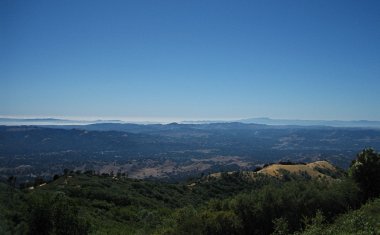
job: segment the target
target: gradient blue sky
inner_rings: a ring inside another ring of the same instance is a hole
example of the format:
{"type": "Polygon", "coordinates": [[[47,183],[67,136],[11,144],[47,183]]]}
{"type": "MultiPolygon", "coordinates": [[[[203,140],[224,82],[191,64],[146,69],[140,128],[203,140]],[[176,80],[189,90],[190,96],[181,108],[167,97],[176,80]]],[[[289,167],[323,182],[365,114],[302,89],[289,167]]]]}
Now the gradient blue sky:
{"type": "Polygon", "coordinates": [[[93,1],[34,1],[0,0],[0,116],[114,117],[141,120],[188,119],[228,119],[266,116],[276,118],[321,119],[359,119],[380,120],[380,1],[289,0],[237,1],[93,1]]]}

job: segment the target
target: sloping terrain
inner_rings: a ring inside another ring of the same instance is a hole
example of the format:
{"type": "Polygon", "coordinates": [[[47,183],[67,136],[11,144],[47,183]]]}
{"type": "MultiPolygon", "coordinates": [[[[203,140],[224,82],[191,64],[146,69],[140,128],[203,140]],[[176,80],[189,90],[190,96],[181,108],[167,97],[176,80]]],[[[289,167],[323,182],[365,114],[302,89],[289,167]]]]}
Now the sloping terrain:
{"type": "Polygon", "coordinates": [[[331,175],[334,175],[338,173],[338,170],[330,163],[326,161],[317,161],[312,163],[304,164],[294,164],[290,165],[280,164],[273,164],[265,167],[257,172],[259,174],[264,174],[276,177],[281,177],[287,172],[292,174],[305,175],[305,174],[313,178],[318,178],[322,177],[331,178],[331,175]]]}
{"type": "MultiPolygon", "coordinates": [[[[272,164],[268,165],[261,169],[257,171],[242,171],[237,173],[245,180],[250,181],[256,178],[261,175],[270,176],[281,179],[285,176],[289,174],[302,177],[309,177],[313,179],[321,178],[330,179],[335,178],[339,178],[345,174],[340,170],[327,161],[315,161],[307,164],[301,163],[280,163],[272,164]]],[[[228,172],[224,173],[219,172],[213,173],[207,176],[207,178],[221,178],[223,174],[231,175],[238,172],[228,172]]]]}
{"type": "Polygon", "coordinates": [[[194,234],[229,234],[234,235],[247,234],[270,234],[283,223],[286,232],[276,234],[292,234],[296,232],[308,234],[376,234],[379,230],[378,218],[379,218],[378,202],[372,203],[357,212],[350,212],[366,202],[361,199],[359,188],[354,181],[346,177],[339,177],[339,180],[320,180],[315,178],[321,177],[328,178],[342,173],[327,161],[318,161],[307,164],[295,164],[289,163],[268,165],[258,172],[242,171],[220,173],[219,177],[202,177],[179,183],[169,183],[154,181],[132,179],[120,174],[115,175],[73,172],[67,172],[63,175],[55,177],[53,182],[35,182],[34,187],[17,189],[11,177],[6,183],[0,183],[0,234],[152,234],[159,235],[194,234]],[[305,178],[303,172],[309,172],[305,178]],[[336,233],[341,230],[347,233],[336,233]],[[317,217],[318,212],[321,216],[317,217]]]}

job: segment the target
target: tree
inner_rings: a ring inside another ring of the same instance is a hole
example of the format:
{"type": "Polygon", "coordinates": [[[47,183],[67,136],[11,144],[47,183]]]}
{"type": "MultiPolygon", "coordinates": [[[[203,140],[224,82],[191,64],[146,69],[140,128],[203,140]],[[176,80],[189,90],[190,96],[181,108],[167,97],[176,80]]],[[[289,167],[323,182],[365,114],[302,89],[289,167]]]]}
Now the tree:
{"type": "Polygon", "coordinates": [[[179,209],[176,214],[176,222],[177,226],[175,230],[174,234],[193,235],[198,235],[202,234],[203,225],[202,227],[202,221],[196,210],[193,207],[190,206],[179,209]]]}
{"type": "Polygon", "coordinates": [[[55,174],[53,178],[53,181],[57,180],[58,178],[59,180],[59,175],[55,174]]]}
{"type": "Polygon", "coordinates": [[[230,235],[241,234],[243,228],[241,222],[236,214],[232,211],[218,211],[206,210],[201,214],[201,218],[203,223],[204,228],[201,234],[218,235],[230,235]]]}
{"type": "Polygon", "coordinates": [[[14,176],[10,176],[7,181],[7,182],[9,185],[10,186],[13,188],[15,188],[16,182],[16,177],[14,176]]]}
{"type": "Polygon", "coordinates": [[[290,233],[288,223],[286,219],[282,217],[278,218],[273,220],[274,228],[274,233],[273,231],[272,235],[286,235],[290,233]]]}
{"type": "Polygon", "coordinates": [[[361,190],[364,195],[365,199],[376,197],[380,195],[380,156],[375,150],[371,148],[367,148],[358,154],[356,159],[352,161],[349,171],[349,175],[357,182],[361,190]]]}
{"type": "Polygon", "coordinates": [[[34,185],[35,187],[45,183],[47,182],[42,178],[44,177],[39,176],[35,178],[34,181],[34,185]]]}
{"type": "Polygon", "coordinates": [[[48,234],[63,235],[84,235],[89,233],[89,224],[79,213],[79,207],[69,198],[62,192],[59,192],[54,195],[38,193],[31,196],[29,200],[29,213],[28,220],[29,234],[48,235],[48,234]]]}
{"type": "Polygon", "coordinates": [[[34,235],[34,234],[39,235],[47,235],[51,233],[51,230],[53,226],[51,219],[51,213],[50,208],[51,202],[50,198],[45,195],[33,195],[30,199],[28,203],[29,207],[29,213],[28,220],[29,234],[34,235]]]}
{"type": "Polygon", "coordinates": [[[51,208],[51,219],[53,224],[53,228],[54,234],[59,235],[78,235],[87,234],[89,229],[89,225],[84,219],[79,216],[79,209],[70,198],[66,197],[63,193],[57,193],[53,199],[54,203],[51,208]]]}

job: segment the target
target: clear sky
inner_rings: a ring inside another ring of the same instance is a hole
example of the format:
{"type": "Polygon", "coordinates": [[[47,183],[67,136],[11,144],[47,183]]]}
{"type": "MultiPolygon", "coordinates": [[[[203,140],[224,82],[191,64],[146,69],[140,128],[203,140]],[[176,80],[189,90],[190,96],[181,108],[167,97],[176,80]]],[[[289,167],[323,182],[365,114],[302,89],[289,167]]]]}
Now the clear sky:
{"type": "Polygon", "coordinates": [[[193,1],[142,1],[104,1],[0,0],[0,116],[75,117],[122,117],[141,120],[166,119],[226,119],[256,117],[312,119],[359,119],[380,120],[380,1],[314,0],[211,1],[207,0],[193,1]]]}

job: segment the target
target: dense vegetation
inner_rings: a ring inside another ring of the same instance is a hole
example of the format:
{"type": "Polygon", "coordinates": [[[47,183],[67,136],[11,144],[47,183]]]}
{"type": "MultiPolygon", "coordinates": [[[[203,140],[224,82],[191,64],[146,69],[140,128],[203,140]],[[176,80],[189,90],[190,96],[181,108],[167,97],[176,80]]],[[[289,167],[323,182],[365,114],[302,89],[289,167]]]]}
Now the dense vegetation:
{"type": "Polygon", "coordinates": [[[369,202],[357,210],[350,211],[337,217],[333,223],[329,224],[325,217],[321,213],[317,213],[315,217],[307,225],[305,230],[300,234],[307,235],[318,235],[322,234],[327,235],[346,235],[369,234],[380,234],[380,199],[376,199],[369,202]]]}
{"type": "Polygon", "coordinates": [[[378,234],[380,230],[379,220],[380,214],[380,201],[376,182],[380,181],[379,165],[380,155],[373,150],[367,149],[360,153],[350,169],[349,175],[337,179],[325,178],[312,179],[304,175],[288,175],[282,178],[259,176],[251,180],[244,179],[242,174],[238,172],[231,174],[222,174],[220,178],[203,177],[190,182],[173,184],[159,182],[129,179],[121,175],[111,176],[68,172],[45,185],[37,186],[34,190],[26,189],[21,190],[14,187],[12,178],[9,179],[8,184],[0,183],[0,234],[180,234],[358,234],[378,234]],[[362,171],[358,164],[372,171],[362,171]],[[371,177],[365,177],[368,172],[371,177]]]}

